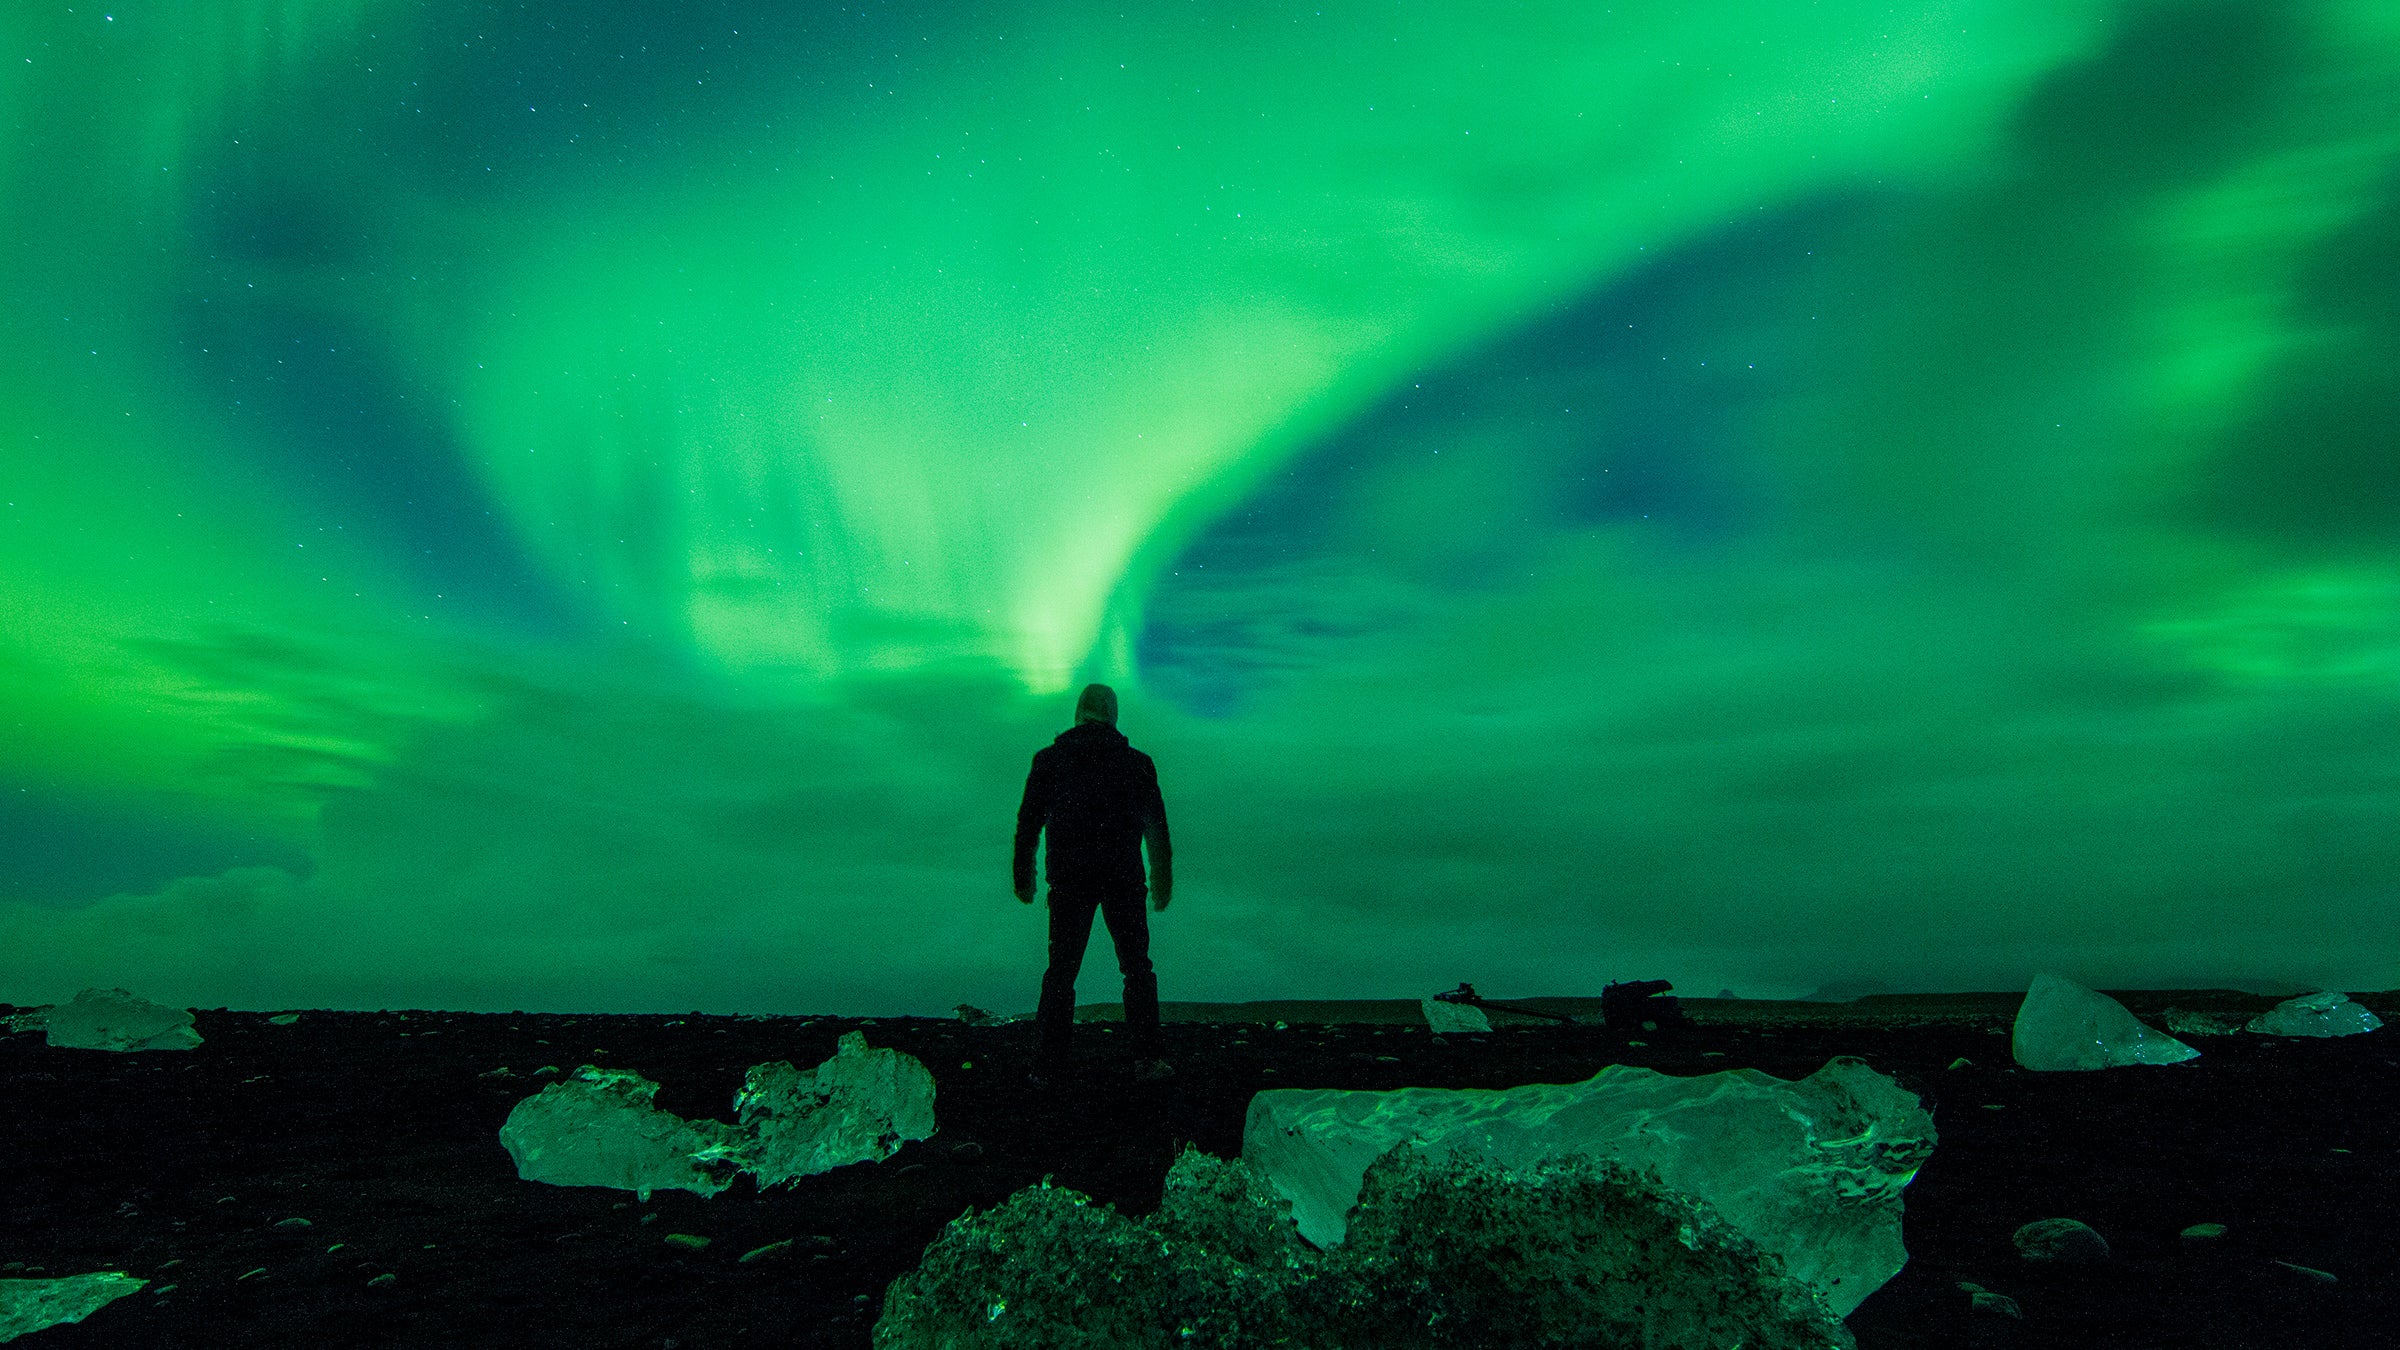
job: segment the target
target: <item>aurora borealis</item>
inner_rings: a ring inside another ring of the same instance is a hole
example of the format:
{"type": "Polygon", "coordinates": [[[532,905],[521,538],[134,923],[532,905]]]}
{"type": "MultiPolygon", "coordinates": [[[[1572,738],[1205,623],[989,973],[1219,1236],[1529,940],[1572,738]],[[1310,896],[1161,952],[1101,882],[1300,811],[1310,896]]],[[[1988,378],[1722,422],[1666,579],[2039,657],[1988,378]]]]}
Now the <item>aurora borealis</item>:
{"type": "MultiPolygon", "coordinates": [[[[1619,977],[1773,996],[1840,979],[1928,989],[2017,987],[2039,969],[2103,987],[2259,980],[2384,989],[2400,974],[2400,12],[2383,0],[2305,3],[1585,4],[894,7],[616,1],[564,7],[329,0],[68,6],[25,0],[0,23],[0,1000],[50,1001],[91,983],[199,1005],[901,1012],[1031,1006],[1041,918],[1008,898],[1015,793],[1085,678],[1119,685],[1126,733],[1158,759],[1179,853],[1176,908],[1153,926],[1165,999],[1408,997],[1470,979],[1494,995],[1591,992],[1619,977]]],[[[1098,952],[1083,997],[1114,997],[1098,952]]]]}

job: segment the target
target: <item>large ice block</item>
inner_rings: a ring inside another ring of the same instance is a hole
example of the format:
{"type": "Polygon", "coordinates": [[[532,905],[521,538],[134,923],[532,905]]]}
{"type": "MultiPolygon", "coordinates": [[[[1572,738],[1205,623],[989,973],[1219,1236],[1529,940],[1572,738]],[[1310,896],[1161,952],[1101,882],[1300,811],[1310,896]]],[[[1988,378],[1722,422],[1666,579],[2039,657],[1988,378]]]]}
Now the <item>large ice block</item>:
{"type": "Polygon", "coordinates": [[[1170,1172],[1157,1213],[1135,1220],[1046,1181],[953,1222],[927,1250],[920,1267],[890,1284],[872,1340],[877,1350],[1057,1350],[1060,1346],[1132,1350],[1250,1350],[1254,1347],[1372,1345],[1387,1350],[1549,1345],[1650,1350],[1741,1346],[1748,1350],[1841,1350],[1853,1341],[1817,1295],[1703,1206],[1617,1161],[1559,1158],[1517,1170],[1474,1155],[1400,1144],[1367,1167],[1349,1241],[1323,1253],[1299,1243],[1282,1201],[1246,1163],[1221,1161],[1187,1148],[1170,1172]]]}
{"type": "Polygon", "coordinates": [[[564,1186],[606,1186],[635,1191],[645,1201],[654,1189],[683,1189],[707,1196],[723,1190],[740,1164],[740,1146],[748,1141],[734,1127],[714,1120],[689,1121],[652,1105],[659,1085],[630,1070],[608,1070],[586,1065],[571,1078],[517,1103],[498,1134],[516,1164],[521,1178],[564,1186]]]}
{"type": "Polygon", "coordinates": [[[804,1075],[786,1061],[752,1067],[735,1101],[740,1130],[749,1136],[745,1165],[762,1188],[860,1161],[881,1161],[896,1152],[904,1140],[922,1140],[934,1134],[935,1083],[929,1071],[914,1057],[890,1048],[870,1049],[860,1031],[842,1035],[835,1055],[804,1075]]]}
{"type": "Polygon", "coordinates": [[[120,1272],[99,1272],[58,1278],[0,1278],[0,1343],[52,1326],[78,1322],[109,1303],[143,1288],[149,1282],[120,1272]]]}
{"type": "Polygon", "coordinates": [[[1401,1141],[1416,1141],[1523,1169],[1552,1156],[1604,1158],[1655,1171],[1664,1186],[1702,1201],[1742,1235],[1780,1258],[1789,1272],[1815,1289],[1843,1316],[1905,1265],[1901,1192],[1934,1147],[1936,1130],[1916,1097],[1861,1061],[1838,1057],[1804,1080],[1788,1082],[1749,1068],[1680,1078],[1633,1066],[1612,1065],[1582,1083],[1530,1085],[1502,1090],[1406,1088],[1393,1091],[1275,1090],[1252,1097],[1241,1156],[1292,1201],[1299,1232],[1321,1248],[1341,1243],[1368,1164],[1401,1141]]]}
{"type": "Polygon", "coordinates": [[[2118,1002],[2055,974],[2036,975],[2016,1015],[2012,1037],[2012,1056],[2025,1068],[2040,1071],[2092,1070],[2141,1064],[2169,1064],[2197,1058],[2198,1050],[2141,1022],[2118,1002]]]}
{"type": "Polygon", "coordinates": [[[2245,1029],[2256,1033],[2295,1037],[2333,1037],[2359,1034],[2379,1028],[2383,1024],[2375,1014],[2342,993],[2329,991],[2290,999],[2250,1021],[2245,1029]]]}
{"type": "Polygon", "coordinates": [[[194,1017],[189,1010],[156,1004],[121,989],[92,989],[81,990],[72,1001],[48,1008],[44,1021],[50,1046],[126,1052],[148,1050],[188,1050],[202,1043],[202,1038],[193,1028],[194,1017]]]}

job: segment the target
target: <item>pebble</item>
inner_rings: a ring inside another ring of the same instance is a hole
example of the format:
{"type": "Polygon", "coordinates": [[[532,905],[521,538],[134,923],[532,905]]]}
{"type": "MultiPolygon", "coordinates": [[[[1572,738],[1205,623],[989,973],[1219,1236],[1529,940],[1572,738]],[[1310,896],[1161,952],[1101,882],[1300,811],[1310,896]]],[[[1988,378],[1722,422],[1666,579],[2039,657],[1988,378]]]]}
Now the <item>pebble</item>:
{"type": "Polygon", "coordinates": [[[313,1227],[312,1222],[306,1218],[294,1216],[277,1222],[274,1227],[282,1229],[303,1229],[313,1227]]]}
{"type": "Polygon", "coordinates": [[[2096,1231],[2079,1221],[2063,1218],[2050,1218],[2025,1224],[2015,1231],[2012,1239],[2021,1257],[2027,1261],[2078,1264],[2105,1261],[2110,1255],[2107,1241],[2096,1231]]]}
{"type": "Polygon", "coordinates": [[[388,1288],[397,1283],[397,1275],[387,1272],[376,1276],[367,1281],[368,1288],[388,1288]]]}
{"type": "Polygon", "coordinates": [[[663,1240],[665,1244],[687,1250],[698,1251],[710,1245],[712,1240],[705,1236],[682,1233],[669,1233],[663,1240]]]}
{"type": "Polygon", "coordinates": [[[738,1259],[739,1263],[746,1264],[764,1260],[775,1260],[789,1254],[794,1246],[794,1239],[784,1239],[754,1249],[745,1253],[738,1259]]]}
{"type": "Polygon", "coordinates": [[[1977,1290],[1970,1295],[1970,1309],[1972,1313],[1994,1314],[2022,1320],[2024,1315],[2021,1306],[2011,1297],[1986,1290],[1977,1290]]]}
{"type": "Polygon", "coordinates": [[[2211,1222],[2204,1222],[2191,1225],[2181,1230],[2180,1236],[2184,1241],[2197,1242],[2213,1241],[2224,1236],[2228,1230],[2225,1224],[2211,1222]]]}
{"type": "Polygon", "coordinates": [[[2274,1260],[2272,1264],[2278,1265],[2318,1283],[2327,1284],[2338,1283],[2337,1277],[2329,1272],[2280,1260],[2274,1260]]]}

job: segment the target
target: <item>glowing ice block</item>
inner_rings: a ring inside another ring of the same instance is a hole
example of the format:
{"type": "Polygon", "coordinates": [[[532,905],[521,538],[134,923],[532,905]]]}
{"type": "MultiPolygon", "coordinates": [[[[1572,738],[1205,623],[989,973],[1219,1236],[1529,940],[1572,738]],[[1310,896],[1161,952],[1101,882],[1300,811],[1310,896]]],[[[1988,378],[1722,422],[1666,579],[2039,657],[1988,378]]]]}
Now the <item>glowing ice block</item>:
{"type": "Polygon", "coordinates": [[[517,1166],[520,1178],[564,1186],[606,1186],[635,1191],[645,1201],[654,1189],[683,1189],[707,1196],[723,1190],[738,1167],[737,1148],[744,1141],[733,1127],[713,1120],[689,1121],[652,1105],[659,1085],[632,1071],[601,1069],[586,1065],[572,1077],[516,1104],[498,1134],[517,1166]]]}
{"type": "Polygon", "coordinates": [[[149,1282],[120,1272],[99,1272],[58,1278],[0,1278],[0,1343],[55,1325],[78,1322],[109,1303],[143,1288],[149,1282]]]}
{"type": "Polygon", "coordinates": [[[148,1050],[188,1050],[202,1043],[202,1038],[193,1028],[194,1017],[189,1010],[152,1003],[121,989],[93,989],[82,990],[72,1001],[49,1008],[44,1018],[48,1044],[57,1047],[97,1049],[124,1052],[148,1050]]]}
{"type": "Polygon", "coordinates": [[[2169,1064],[2197,1058],[2198,1050],[2139,1021],[2119,1002],[2057,975],[2045,974],[2035,976],[2015,1018],[2011,1054],[2025,1068],[2040,1071],[2092,1070],[2141,1064],[2169,1064]]]}
{"type": "Polygon", "coordinates": [[[2294,1037],[2333,1037],[2359,1034],[2379,1028],[2383,1022],[2374,1014],[2341,992],[2329,991],[2287,1000],[2249,1022],[2246,1029],[2256,1033],[2294,1037]]]}
{"type": "Polygon", "coordinates": [[[1680,1078],[1639,1067],[1612,1065],[1582,1083],[1530,1085],[1501,1090],[1405,1088],[1393,1091],[1275,1090],[1252,1097],[1241,1155],[1292,1202],[1300,1233],[1322,1248],[1341,1243],[1368,1164],[1399,1142],[1412,1141],[1522,1169],[1558,1156],[1610,1159],[1654,1171],[1665,1186],[1702,1202],[1845,1315],[1904,1265],[1901,1192],[1934,1147],[1936,1130],[1916,1097],[1861,1061],[1838,1057],[1804,1080],[1788,1082],[1749,1068],[1680,1078]]]}
{"type": "Polygon", "coordinates": [[[762,1188],[860,1161],[883,1161],[908,1140],[923,1140],[935,1133],[935,1083],[929,1071],[914,1057],[890,1048],[870,1049],[860,1031],[841,1036],[835,1055],[804,1075],[786,1061],[752,1067],[735,1101],[740,1130],[748,1136],[745,1165],[762,1188]]]}
{"type": "Polygon", "coordinates": [[[857,1162],[886,1160],[906,1141],[934,1134],[934,1082],[923,1064],[900,1050],[868,1048],[862,1032],[842,1036],[835,1055],[804,1074],[785,1061],[753,1066],[735,1100],[737,1123],[686,1119],[654,1107],[658,1085],[631,1071],[582,1066],[574,1076],[518,1103],[500,1130],[500,1140],[516,1161],[520,1178],[560,1185],[597,1185],[633,1190],[646,1199],[653,1189],[682,1189],[709,1196],[727,1187],[736,1171],[750,1171],[762,1188],[857,1162]]]}

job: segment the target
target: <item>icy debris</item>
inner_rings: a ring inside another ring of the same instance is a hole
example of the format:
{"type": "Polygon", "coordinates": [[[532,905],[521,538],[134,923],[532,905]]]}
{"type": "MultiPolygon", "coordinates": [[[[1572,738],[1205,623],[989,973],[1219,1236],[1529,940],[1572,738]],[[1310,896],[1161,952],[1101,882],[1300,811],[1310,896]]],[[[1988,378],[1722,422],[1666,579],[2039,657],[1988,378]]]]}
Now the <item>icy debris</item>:
{"type": "Polygon", "coordinates": [[[2013,1022],[2012,1055],[2022,1067],[2039,1071],[2090,1070],[2141,1064],[2167,1064],[2198,1058],[2199,1051],[2140,1022],[2119,1002],[2056,975],[2042,974],[2035,976],[2013,1022]]]}
{"type": "Polygon", "coordinates": [[[569,1080],[554,1084],[517,1104],[498,1133],[523,1179],[564,1186],[606,1186],[635,1191],[645,1201],[653,1190],[683,1189],[707,1196],[726,1188],[739,1162],[731,1156],[742,1141],[733,1127],[717,1121],[689,1121],[652,1105],[659,1085],[630,1070],[608,1070],[586,1065],[569,1080]]]}
{"type": "Polygon", "coordinates": [[[1705,1207],[1618,1162],[1588,1157],[1546,1160],[1523,1168],[1401,1144],[1367,1166],[1345,1244],[1321,1253],[1299,1242],[1284,1202],[1253,1168],[1186,1149],[1169,1174],[1157,1213],[1137,1220],[1046,1181],[951,1223],[913,1271],[892,1282],[872,1337],[878,1350],[1047,1350],[1065,1345],[1116,1350],[1370,1344],[1390,1350],[1477,1345],[1562,1345],[1654,1348],[1740,1345],[1755,1350],[1834,1350],[1854,1344],[1845,1328],[1813,1293],[1705,1207]]]}
{"type": "Polygon", "coordinates": [[[2328,991],[2287,1000],[2247,1024],[2248,1031],[2279,1036],[2324,1038],[2359,1034],[2379,1028],[2383,1024],[2375,1014],[2340,992],[2328,991]]]}
{"type": "Polygon", "coordinates": [[[684,1189],[706,1196],[722,1191],[737,1171],[750,1171],[762,1188],[860,1161],[882,1161],[906,1141],[934,1134],[934,1081],[919,1060],[895,1049],[870,1049],[859,1031],[842,1036],[835,1056],[804,1075],[786,1061],[753,1066],[735,1100],[737,1123],[684,1119],[652,1105],[659,1085],[631,1071],[580,1067],[573,1076],[517,1103],[499,1132],[523,1179],[559,1185],[598,1185],[633,1190],[645,1201],[654,1189],[684,1189]]]}
{"type": "Polygon", "coordinates": [[[94,1049],[125,1052],[148,1050],[188,1050],[202,1043],[202,1038],[193,1028],[193,1014],[188,1010],[157,1005],[121,989],[102,990],[97,988],[80,991],[71,1002],[47,1008],[44,1017],[49,1046],[94,1049]]]}
{"type": "Polygon", "coordinates": [[[1916,1097],[1857,1059],[1837,1058],[1796,1084],[1747,1068],[1681,1078],[1634,1066],[1611,1065],[1584,1083],[1529,1085],[1505,1090],[1406,1088],[1393,1091],[1275,1090],[1253,1096],[1245,1126],[1243,1159],[1293,1202],[1299,1233],[1323,1249],[1345,1242],[1348,1212],[1371,1160],[1407,1139],[1521,1168],[1549,1156],[1604,1158],[1655,1171],[1663,1185],[1708,1205],[1745,1238],[1780,1258],[1790,1275],[1816,1288],[1837,1315],[1845,1315],[1904,1266],[1901,1192],[1935,1145],[1934,1125],[1916,1097]]]}
{"type": "Polygon", "coordinates": [[[1421,1006],[1428,1025],[1435,1034],[1489,1032],[1491,1028],[1488,1017],[1481,1008],[1470,1005],[1440,1001],[1428,997],[1421,999],[1421,1006]]]}
{"type": "Polygon", "coordinates": [[[2013,1232],[2012,1242],[2023,1259],[2030,1262],[2082,1264],[2104,1261],[2110,1257],[2110,1246],[2098,1232],[2080,1221],[2064,1218],[2052,1218],[2026,1223],[2013,1232]]]}
{"type": "Polygon", "coordinates": [[[285,1013],[270,1016],[267,1020],[271,1025],[285,1026],[292,1025],[301,1019],[298,1013],[285,1013]]]}
{"type": "Polygon", "coordinates": [[[895,1049],[869,1049],[862,1032],[841,1035],[836,1054],[805,1075],[786,1061],[754,1066],[735,1100],[739,1128],[753,1139],[745,1165],[764,1187],[861,1161],[883,1161],[897,1151],[903,1141],[928,1139],[935,1131],[933,1077],[919,1060],[895,1049]]]}
{"type": "Polygon", "coordinates": [[[98,1272],[59,1278],[0,1278],[0,1343],[55,1325],[78,1322],[113,1301],[142,1289],[149,1282],[120,1272],[98,1272]]]}
{"type": "Polygon", "coordinates": [[[2237,1034],[2244,1029],[2244,1018],[2237,1014],[2189,1010],[2174,1005],[2161,1010],[2158,1018],[2167,1031],[2177,1036],[2217,1036],[2237,1034]]]}

